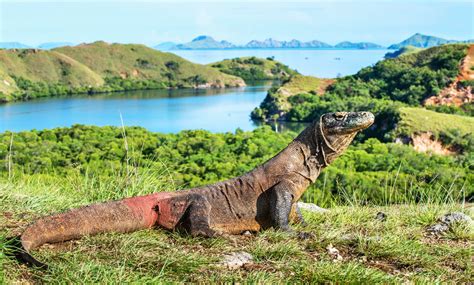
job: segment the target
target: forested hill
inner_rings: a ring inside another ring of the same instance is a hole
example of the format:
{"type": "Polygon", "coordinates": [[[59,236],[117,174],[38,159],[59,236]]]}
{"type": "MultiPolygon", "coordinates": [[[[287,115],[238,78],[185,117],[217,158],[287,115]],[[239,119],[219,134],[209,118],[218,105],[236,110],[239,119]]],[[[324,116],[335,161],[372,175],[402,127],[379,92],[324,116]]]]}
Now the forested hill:
{"type": "Polygon", "coordinates": [[[251,57],[243,57],[230,59],[226,59],[221,61],[209,64],[209,66],[216,68],[224,73],[240,77],[247,81],[264,80],[283,80],[299,74],[297,71],[290,68],[286,65],[276,60],[272,57],[265,58],[258,58],[253,56],[251,57]]]}
{"type": "MultiPolygon", "coordinates": [[[[337,79],[327,87],[315,92],[321,81],[314,78],[306,89],[290,88],[295,85],[300,86],[298,77],[294,77],[280,87],[271,89],[260,106],[253,111],[252,116],[255,120],[263,120],[298,121],[307,122],[315,120],[325,113],[343,110],[348,111],[372,111],[376,116],[375,124],[365,132],[366,137],[374,137],[386,141],[394,141],[415,142],[423,136],[422,143],[432,144],[434,139],[440,141],[440,136],[454,140],[474,140],[473,133],[474,118],[468,116],[474,116],[473,87],[474,68],[473,59],[474,48],[464,44],[455,44],[436,47],[401,55],[396,58],[383,60],[372,66],[361,69],[357,74],[337,79]],[[469,132],[462,132],[467,127],[469,132]],[[432,129],[424,128],[429,125],[432,129]]],[[[434,150],[440,153],[446,153],[450,151],[438,145],[434,150]]],[[[449,142],[444,140],[444,146],[449,148],[449,142]]]]}
{"type": "Polygon", "coordinates": [[[246,85],[241,78],[225,74],[211,67],[192,63],[180,57],[170,53],[164,53],[142,45],[130,44],[111,44],[103,42],[90,43],[71,47],[61,47],[49,51],[36,49],[20,49],[0,50],[0,83],[0,101],[24,100],[38,97],[71,94],[76,93],[89,93],[137,89],[214,87],[239,86],[246,85]]]}

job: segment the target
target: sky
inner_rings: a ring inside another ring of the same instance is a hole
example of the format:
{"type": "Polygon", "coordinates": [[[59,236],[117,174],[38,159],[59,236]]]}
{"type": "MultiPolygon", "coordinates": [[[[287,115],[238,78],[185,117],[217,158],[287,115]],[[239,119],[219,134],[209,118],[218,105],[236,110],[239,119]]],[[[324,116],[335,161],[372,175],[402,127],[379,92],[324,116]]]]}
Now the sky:
{"type": "Polygon", "coordinates": [[[217,0],[204,2],[175,0],[171,2],[158,0],[134,1],[85,0],[81,1],[0,0],[0,42],[20,42],[33,46],[46,42],[66,42],[79,43],[100,40],[123,43],[142,43],[152,46],[164,41],[187,42],[199,35],[209,35],[218,40],[227,40],[240,45],[254,39],[261,40],[271,37],[280,40],[320,40],[333,45],[341,41],[369,41],[385,45],[399,42],[417,32],[449,39],[462,40],[474,38],[474,1],[405,0],[389,1],[329,1],[280,2],[267,0],[257,1],[231,1],[217,0]]]}

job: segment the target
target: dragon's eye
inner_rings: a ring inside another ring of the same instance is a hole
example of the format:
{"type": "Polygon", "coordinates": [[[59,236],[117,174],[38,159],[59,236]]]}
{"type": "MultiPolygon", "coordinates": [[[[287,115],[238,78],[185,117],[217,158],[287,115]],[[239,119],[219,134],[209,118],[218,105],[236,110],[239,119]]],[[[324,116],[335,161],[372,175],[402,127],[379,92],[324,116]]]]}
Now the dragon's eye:
{"type": "Polygon", "coordinates": [[[334,115],[335,119],[338,121],[340,121],[344,119],[346,115],[346,113],[344,112],[336,112],[334,115]]]}

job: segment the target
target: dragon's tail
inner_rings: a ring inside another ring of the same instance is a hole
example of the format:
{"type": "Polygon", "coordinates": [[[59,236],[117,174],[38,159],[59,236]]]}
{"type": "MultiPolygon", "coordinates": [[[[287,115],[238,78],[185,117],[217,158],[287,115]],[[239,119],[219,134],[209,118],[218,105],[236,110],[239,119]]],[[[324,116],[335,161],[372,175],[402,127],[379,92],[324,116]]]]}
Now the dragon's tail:
{"type": "Polygon", "coordinates": [[[167,197],[168,193],[164,192],[143,196],[135,197],[117,201],[96,204],[41,218],[27,228],[20,237],[21,247],[19,252],[23,254],[16,256],[31,264],[38,265],[42,263],[35,264],[37,261],[29,255],[29,251],[38,247],[46,243],[55,243],[79,238],[83,236],[109,232],[120,232],[124,233],[152,227],[156,224],[158,214],[155,210],[158,201],[167,197]],[[33,262],[27,259],[32,258],[33,262]]]}

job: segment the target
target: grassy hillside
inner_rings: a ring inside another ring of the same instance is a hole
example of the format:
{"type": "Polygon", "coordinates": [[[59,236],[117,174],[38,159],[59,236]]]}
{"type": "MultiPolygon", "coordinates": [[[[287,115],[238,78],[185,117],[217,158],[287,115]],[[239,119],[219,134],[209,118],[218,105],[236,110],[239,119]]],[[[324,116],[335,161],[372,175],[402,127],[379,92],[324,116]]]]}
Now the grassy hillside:
{"type": "Polygon", "coordinates": [[[400,119],[396,129],[397,134],[408,134],[426,132],[430,132],[437,135],[450,130],[454,130],[461,136],[472,134],[474,134],[474,117],[446,114],[436,112],[420,108],[404,107],[399,109],[400,119]]]}
{"type": "Polygon", "coordinates": [[[29,99],[37,97],[71,94],[76,93],[89,93],[141,89],[170,88],[199,88],[235,86],[241,86],[245,84],[242,79],[222,73],[213,68],[202,65],[192,63],[173,54],[160,52],[142,45],[109,44],[104,42],[96,42],[91,44],[83,44],[78,46],[57,48],[50,51],[33,49],[0,50],[0,101],[9,101],[17,99],[29,99]]]}
{"type": "Polygon", "coordinates": [[[290,98],[299,94],[311,94],[311,96],[318,97],[323,94],[328,86],[335,81],[331,79],[323,79],[310,76],[296,75],[285,82],[279,87],[273,88],[269,90],[264,100],[259,107],[252,111],[251,117],[256,120],[274,120],[281,119],[291,110],[293,106],[290,98]]]}
{"type": "Polygon", "coordinates": [[[261,59],[263,58],[249,57],[240,57],[242,58],[227,59],[217,62],[209,64],[209,66],[216,68],[222,72],[240,77],[247,81],[264,80],[282,80],[290,78],[290,77],[298,74],[298,72],[289,68],[289,67],[271,58],[261,59]]]}
{"type": "Polygon", "coordinates": [[[13,50],[0,50],[0,75],[6,76],[2,82],[0,82],[0,91],[5,94],[3,99],[11,99],[16,97],[16,93],[21,93],[23,85],[18,81],[26,80],[34,82],[41,82],[47,84],[60,84],[72,88],[89,87],[93,88],[102,86],[105,82],[101,77],[86,66],[63,54],[53,51],[47,51],[32,49],[15,49],[13,50]]]}
{"type": "Polygon", "coordinates": [[[410,45],[406,46],[404,46],[393,52],[389,52],[385,54],[384,58],[387,59],[395,58],[400,56],[402,55],[406,55],[410,54],[415,53],[422,50],[422,48],[415,47],[410,45]]]}
{"type": "Polygon", "coordinates": [[[27,224],[44,215],[97,201],[172,189],[162,168],[145,174],[108,180],[76,177],[62,178],[56,176],[38,175],[17,177],[12,180],[0,179],[0,282],[8,284],[15,283],[181,283],[229,283],[233,282],[268,283],[353,283],[376,284],[425,283],[467,283],[472,280],[473,268],[472,263],[474,235],[471,228],[463,224],[458,225],[441,237],[427,236],[426,228],[436,222],[437,218],[449,212],[458,211],[464,212],[474,218],[471,204],[462,205],[450,202],[444,205],[430,204],[409,204],[397,206],[361,207],[336,207],[325,213],[302,212],[309,225],[298,226],[297,230],[311,233],[315,236],[307,240],[300,240],[291,235],[270,229],[266,231],[248,236],[229,236],[210,239],[194,238],[178,233],[171,233],[160,229],[140,231],[128,234],[104,234],[79,240],[52,245],[46,245],[34,251],[33,255],[50,266],[47,272],[21,265],[4,255],[11,249],[5,237],[20,234],[27,224]],[[225,254],[241,251],[249,252],[255,260],[239,269],[228,269],[219,265],[225,254]],[[375,216],[380,211],[387,215],[387,221],[376,220],[375,216]]]}
{"type": "MultiPolygon", "coordinates": [[[[300,89],[294,88],[291,81],[283,85],[280,89],[284,89],[286,84],[290,86],[292,91],[284,95],[274,89],[269,91],[267,96],[258,108],[253,111],[252,118],[258,120],[277,120],[306,122],[315,120],[325,113],[344,110],[349,111],[372,111],[376,116],[375,123],[361,138],[375,137],[384,141],[392,141],[400,137],[410,137],[415,133],[431,132],[437,138],[450,138],[443,143],[448,143],[458,139],[464,143],[470,140],[465,138],[473,133],[471,116],[474,105],[471,101],[459,106],[429,106],[433,110],[464,115],[465,117],[438,113],[419,108],[427,98],[437,94],[442,90],[453,83],[459,75],[469,46],[462,44],[456,44],[431,48],[408,54],[391,59],[382,60],[373,66],[361,69],[357,74],[337,79],[327,87],[323,96],[319,96],[312,92],[305,90],[308,83],[297,83],[294,85],[305,87],[300,89]],[[411,106],[417,108],[403,108],[411,106]]],[[[317,82],[308,84],[317,87],[317,82]]]]}
{"type": "Polygon", "coordinates": [[[194,83],[198,85],[207,83],[217,87],[223,87],[226,85],[234,86],[241,83],[239,78],[226,75],[210,67],[192,63],[174,54],[161,52],[142,45],[134,44],[111,44],[103,42],[97,42],[90,44],[84,44],[74,47],[62,47],[53,50],[75,59],[87,66],[92,70],[104,77],[119,77],[125,79],[166,81],[176,81],[184,84],[187,82],[189,86],[194,83]],[[201,77],[196,79],[195,76],[201,77]]]}
{"type": "MultiPolygon", "coordinates": [[[[458,44],[456,45],[447,45],[431,48],[414,53],[391,59],[382,60],[373,66],[361,69],[357,74],[336,79],[327,89],[323,97],[313,96],[305,90],[296,90],[290,95],[291,99],[284,99],[291,104],[278,104],[282,99],[273,97],[282,97],[275,94],[274,90],[270,90],[267,96],[259,108],[254,111],[253,118],[263,120],[274,119],[277,113],[276,119],[291,121],[310,121],[321,114],[319,108],[326,109],[331,105],[336,106],[353,105],[354,101],[359,102],[364,101],[368,110],[372,109],[374,105],[381,105],[379,100],[391,101],[395,104],[405,104],[415,106],[421,105],[425,99],[437,94],[455,80],[456,76],[460,73],[460,63],[467,53],[468,45],[458,44]],[[291,112],[295,107],[300,109],[291,112]]],[[[458,108],[461,113],[464,108],[458,108]]],[[[318,86],[313,83],[314,89],[318,86]]]]}

